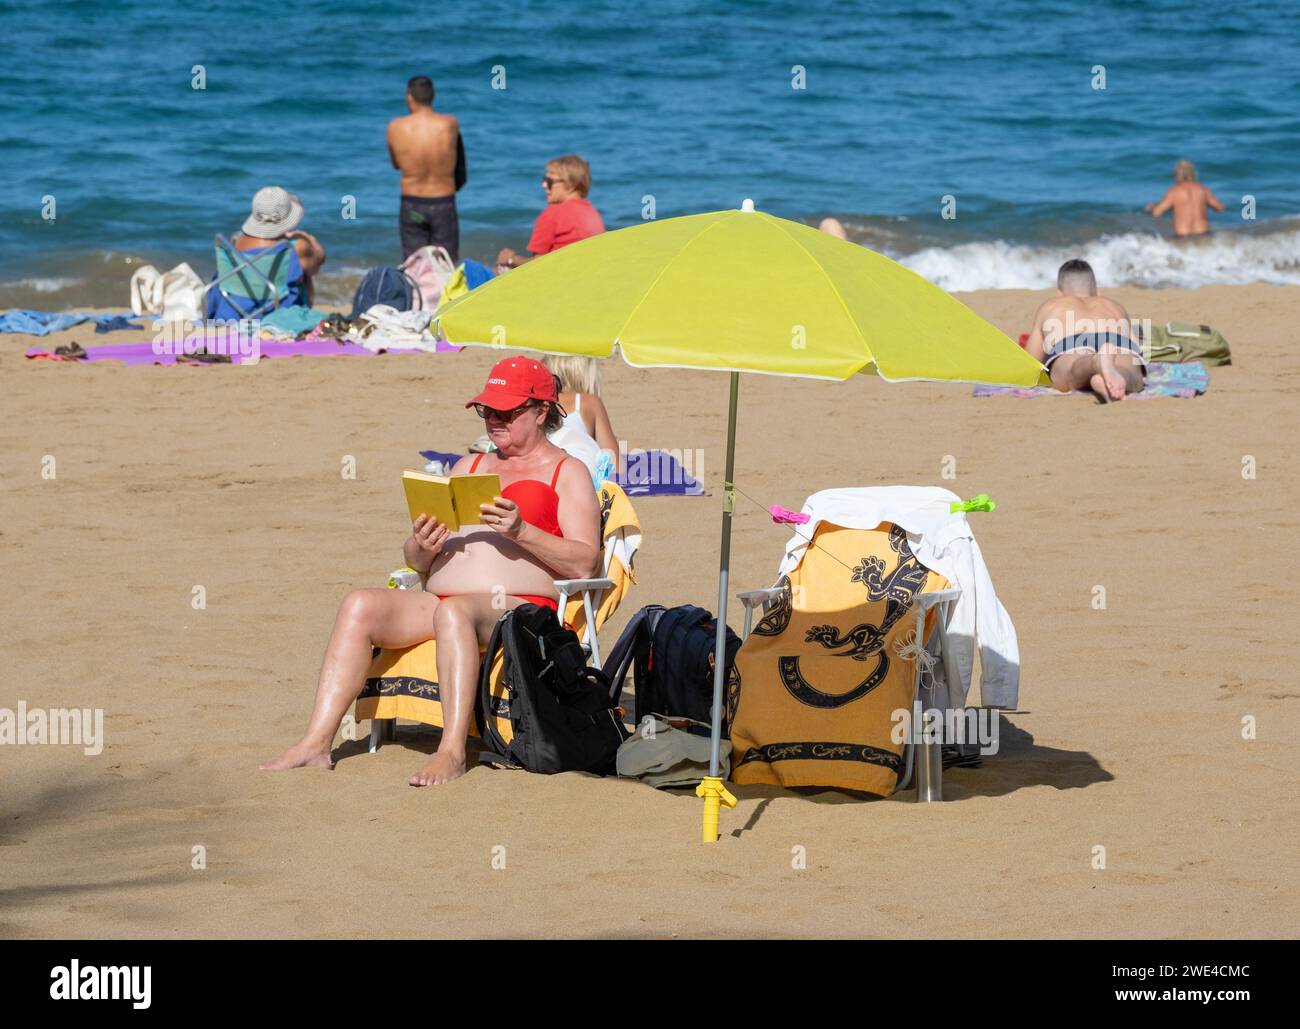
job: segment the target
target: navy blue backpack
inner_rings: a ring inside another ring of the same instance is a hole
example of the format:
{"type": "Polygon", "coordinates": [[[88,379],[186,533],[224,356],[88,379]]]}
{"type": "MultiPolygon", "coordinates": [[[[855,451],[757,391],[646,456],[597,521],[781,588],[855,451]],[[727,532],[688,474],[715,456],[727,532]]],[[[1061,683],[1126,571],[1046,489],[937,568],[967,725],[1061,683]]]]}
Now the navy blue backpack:
{"type": "Polygon", "coordinates": [[[412,279],[403,270],[393,267],[377,267],[369,270],[362,279],[355,292],[350,319],[355,320],[363,313],[376,305],[388,305],[399,311],[418,309],[422,304],[422,295],[412,279]]]}
{"type": "MultiPolygon", "coordinates": [[[[611,694],[617,697],[630,667],[635,679],[635,722],[639,724],[644,716],[653,713],[687,718],[709,725],[712,720],[713,674],[716,621],[711,612],[691,604],[666,609],[660,605],[647,605],[634,615],[608,656],[605,666],[615,687],[611,694]]],[[[729,682],[741,641],[733,630],[726,628],[725,681],[729,682]]],[[[727,706],[724,702],[721,736],[728,739],[727,706]]],[[[702,727],[687,730],[708,734],[702,727]]]]}

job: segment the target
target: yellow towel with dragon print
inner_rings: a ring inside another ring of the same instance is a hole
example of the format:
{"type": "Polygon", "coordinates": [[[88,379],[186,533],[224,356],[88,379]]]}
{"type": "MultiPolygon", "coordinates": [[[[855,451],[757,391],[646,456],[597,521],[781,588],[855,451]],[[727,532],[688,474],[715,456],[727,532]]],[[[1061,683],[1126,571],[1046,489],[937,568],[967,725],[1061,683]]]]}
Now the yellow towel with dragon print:
{"type": "Polygon", "coordinates": [[[912,599],[919,592],[947,588],[947,579],[919,564],[909,549],[905,531],[889,522],[869,531],[842,528],[822,522],[799,564],[778,584],[787,588],[783,598],[763,618],[739,650],[729,699],[734,782],[846,788],[886,796],[893,792],[902,770],[903,744],[893,742],[894,712],[912,706],[915,662],[898,654],[915,634],[916,614],[912,599]]]}

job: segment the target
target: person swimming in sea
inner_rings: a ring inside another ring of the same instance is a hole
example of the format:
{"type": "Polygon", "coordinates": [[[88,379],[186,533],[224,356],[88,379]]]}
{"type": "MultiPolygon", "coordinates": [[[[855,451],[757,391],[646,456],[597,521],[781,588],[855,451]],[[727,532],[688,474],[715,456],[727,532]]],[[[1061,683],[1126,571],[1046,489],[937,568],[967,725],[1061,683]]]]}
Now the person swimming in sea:
{"type": "Polygon", "coordinates": [[[1219,212],[1224,211],[1224,206],[1211,190],[1199,182],[1195,165],[1190,160],[1179,160],[1174,167],[1174,183],[1159,202],[1146,205],[1145,209],[1157,219],[1172,208],[1173,229],[1175,237],[1192,237],[1208,234],[1210,230],[1207,214],[1207,207],[1219,212]]]}

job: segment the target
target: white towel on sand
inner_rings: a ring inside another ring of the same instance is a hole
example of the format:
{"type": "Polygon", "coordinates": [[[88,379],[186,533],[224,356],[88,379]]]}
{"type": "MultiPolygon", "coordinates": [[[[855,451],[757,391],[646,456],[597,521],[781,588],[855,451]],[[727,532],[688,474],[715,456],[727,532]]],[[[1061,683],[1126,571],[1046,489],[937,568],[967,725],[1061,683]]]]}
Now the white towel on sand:
{"type": "Polygon", "coordinates": [[[436,350],[438,339],[427,329],[433,313],[421,310],[399,311],[388,305],[374,305],[359,316],[365,325],[346,334],[344,339],[375,351],[390,349],[419,349],[432,352],[436,350]]]}

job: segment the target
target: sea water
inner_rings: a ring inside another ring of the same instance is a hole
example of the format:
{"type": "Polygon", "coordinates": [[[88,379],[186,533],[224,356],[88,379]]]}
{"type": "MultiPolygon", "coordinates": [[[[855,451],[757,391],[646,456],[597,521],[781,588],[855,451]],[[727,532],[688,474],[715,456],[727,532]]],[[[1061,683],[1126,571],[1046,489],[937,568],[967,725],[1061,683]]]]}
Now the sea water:
{"type": "Polygon", "coordinates": [[[1103,284],[1300,283],[1300,5],[1285,3],[1186,4],[1182,0],[829,3],[590,2],[568,5],[481,0],[439,4],[327,0],[298,5],[58,1],[0,6],[0,306],[126,306],[132,268],[188,261],[205,279],[213,272],[212,236],[237,232],[256,188],[277,183],[302,196],[310,230],[329,252],[317,298],[345,302],[364,268],[400,260],[396,221],[399,183],[384,146],[387,120],[404,112],[404,82],[417,73],[436,80],[437,107],[461,118],[470,180],[459,196],[463,254],[490,262],[503,244],[522,250],[543,198],[539,184],[547,158],[576,151],[592,164],[594,202],[610,227],[755,202],[759,209],[814,224],[828,214],[844,220],[853,239],[888,254],[948,289],[1046,286],[1061,260],[1080,254],[1095,264],[1103,284]],[[1226,206],[1210,239],[1179,243],[1141,210],[1168,188],[1173,162],[1189,157],[1226,206]]]}

